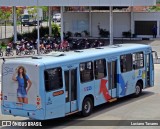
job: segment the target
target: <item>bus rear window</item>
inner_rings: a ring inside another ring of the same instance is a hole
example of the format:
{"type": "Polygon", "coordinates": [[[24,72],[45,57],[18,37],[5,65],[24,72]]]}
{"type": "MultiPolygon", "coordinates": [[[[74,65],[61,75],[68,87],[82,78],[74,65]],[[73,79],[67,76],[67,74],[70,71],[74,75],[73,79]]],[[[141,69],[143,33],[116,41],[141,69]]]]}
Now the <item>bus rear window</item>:
{"type": "Polygon", "coordinates": [[[63,83],[62,78],[62,70],[59,66],[58,68],[48,69],[44,71],[45,83],[45,87],[46,91],[50,91],[59,89],[63,87],[63,85],[62,81],[63,83]]]}

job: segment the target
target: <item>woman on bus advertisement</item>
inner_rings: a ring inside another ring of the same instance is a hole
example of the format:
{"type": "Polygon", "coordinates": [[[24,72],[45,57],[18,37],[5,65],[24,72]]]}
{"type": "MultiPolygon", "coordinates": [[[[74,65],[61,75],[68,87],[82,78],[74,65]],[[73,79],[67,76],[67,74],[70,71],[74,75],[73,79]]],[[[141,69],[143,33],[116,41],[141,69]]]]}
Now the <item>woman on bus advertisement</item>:
{"type": "Polygon", "coordinates": [[[29,78],[26,73],[26,69],[22,66],[19,66],[15,71],[15,72],[12,77],[12,81],[13,80],[18,82],[17,97],[19,103],[20,102],[28,104],[28,99],[27,94],[32,84],[31,80],[29,78]]]}

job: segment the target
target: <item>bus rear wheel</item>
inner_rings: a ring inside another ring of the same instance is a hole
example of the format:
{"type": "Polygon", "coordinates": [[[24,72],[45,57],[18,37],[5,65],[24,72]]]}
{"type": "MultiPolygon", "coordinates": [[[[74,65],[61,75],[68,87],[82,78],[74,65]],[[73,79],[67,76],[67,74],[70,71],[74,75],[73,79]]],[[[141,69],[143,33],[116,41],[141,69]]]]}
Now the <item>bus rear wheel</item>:
{"type": "Polygon", "coordinates": [[[87,116],[88,116],[92,113],[93,105],[92,99],[89,97],[88,97],[84,99],[82,106],[82,116],[86,117],[87,116]]]}
{"type": "Polygon", "coordinates": [[[141,95],[142,91],[142,87],[141,83],[137,83],[135,87],[135,91],[134,96],[137,97],[141,95]]]}

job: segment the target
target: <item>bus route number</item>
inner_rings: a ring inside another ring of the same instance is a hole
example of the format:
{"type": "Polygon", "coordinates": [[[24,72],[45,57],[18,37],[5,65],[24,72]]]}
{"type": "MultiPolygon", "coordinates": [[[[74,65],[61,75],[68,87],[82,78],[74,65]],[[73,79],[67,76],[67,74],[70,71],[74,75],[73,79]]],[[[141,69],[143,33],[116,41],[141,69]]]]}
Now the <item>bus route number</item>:
{"type": "Polygon", "coordinates": [[[85,86],[84,91],[88,91],[92,90],[92,87],[90,86],[87,87],[86,88],[85,86]]]}

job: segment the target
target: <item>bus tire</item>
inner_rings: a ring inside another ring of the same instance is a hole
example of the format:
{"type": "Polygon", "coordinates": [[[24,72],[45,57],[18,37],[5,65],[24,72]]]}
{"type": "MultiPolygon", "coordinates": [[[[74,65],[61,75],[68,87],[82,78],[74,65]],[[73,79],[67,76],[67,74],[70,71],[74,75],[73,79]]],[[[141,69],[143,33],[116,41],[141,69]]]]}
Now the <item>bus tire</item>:
{"type": "Polygon", "coordinates": [[[138,82],[135,87],[135,90],[134,97],[139,97],[141,95],[142,91],[142,87],[141,83],[138,82]]]}
{"type": "Polygon", "coordinates": [[[93,105],[92,99],[89,97],[88,97],[84,99],[82,106],[82,116],[87,117],[88,116],[92,113],[93,105]]]}

